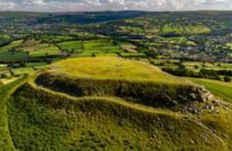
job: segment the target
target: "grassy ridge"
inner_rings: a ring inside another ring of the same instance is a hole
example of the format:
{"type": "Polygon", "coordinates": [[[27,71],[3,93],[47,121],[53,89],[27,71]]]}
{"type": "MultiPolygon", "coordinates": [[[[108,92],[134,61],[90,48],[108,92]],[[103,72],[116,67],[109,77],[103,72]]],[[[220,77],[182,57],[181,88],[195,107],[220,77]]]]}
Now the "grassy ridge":
{"type": "Polygon", "coordinates": [[[0,150],[3,151],[11,151],[15,150],[11,137],[8,126],[8,119],[6,103],[7,99],[10,97],[11,93],[13,93],[15,89],[25,81],[26,77],[24,77],[11,83],[7,85],[3,86],[0,87],[0,137],[0,150]]]}
{"type": "Polygon", "coordinates": [[[133,108],[118,104],[103,98],[99,99],[95,98],[72,99],[58,93],[56,94],[37,89],[27,84],[20,88],[10,100],[8,104],[9,112],[9,118],[13,139],[18,150],[54,150],[63,150],[63,151],[76,149],[81,150],[182,150],[211,150],[216,148],[218,150],[225,150],[225,146],[221,140],[205,127],[198,123],[173,114],[166,114],[151,112],[146,112],[133,109],[133,108]]]}
{"type": "Polygon", "coordinates": [[[53,90],[66,93],[75,96],[79,97],[88,96],[114,96],[127,99],[129,101],[155,107],[159,107],[164,106],[164,107],[171,106],[183,103],[187,101],[202,101],[201,95],[198,88],[193,85],[181,85],[171,83],[171,84],[155,82],[144,81],[140,81],[114,80],[110,80],[97,79],[97,80],[81,78],[74,78],[66,77],[62,74],[53,73],[44,73],[38,76],[36,83],[43,86],[43,87],[47,87],[53,90]],[[197,98],[191,97],[193,96],[189,94],[195,94],[197,98]]]}

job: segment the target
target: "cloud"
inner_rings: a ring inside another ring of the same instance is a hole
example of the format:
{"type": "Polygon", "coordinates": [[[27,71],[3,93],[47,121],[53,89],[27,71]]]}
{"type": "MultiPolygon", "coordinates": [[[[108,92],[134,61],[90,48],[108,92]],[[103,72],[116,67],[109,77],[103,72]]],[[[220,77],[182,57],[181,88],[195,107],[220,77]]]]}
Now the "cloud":
{"type": "Polygon", "coordinates": [[[0,0],[0,10],[13,10],[16,6],[17,5],[13,2],[5,0],[0,0]]]}
{"type": "Polygon", "coordinates": [[[137,10],[160,11],[167,11],[184,10],[188,10],[211,9],[219,9],[224,10],[222,9],[232,10],[232,0],[0,0],[0,9],[9,9],[33,11],[83,11],[106,10],[137,10]]]}
{"type": "Polygon", "coordinates": [[[23,6],[45,6],[46,4],[47,3],[43,0],[25,0],[21,3],[23,3],[23,6]]]}

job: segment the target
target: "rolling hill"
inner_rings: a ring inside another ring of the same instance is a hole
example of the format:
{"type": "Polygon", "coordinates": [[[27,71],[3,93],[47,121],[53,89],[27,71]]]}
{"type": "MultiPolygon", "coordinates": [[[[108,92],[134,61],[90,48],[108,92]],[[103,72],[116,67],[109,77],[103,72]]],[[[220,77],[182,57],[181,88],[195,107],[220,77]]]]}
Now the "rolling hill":
{"type": "Polygon", "coordinates": [[[27,151],[50,150],[54,151],[87,150],[157,150],[174,150],[178,151],[183,150],[209,151],[213,150],[226,151],[232,149],[230,136],[231,136],[230,122],[224,125],[225,121],[222,119],[231,114],[230,106],[222,101],[219,101],[217,106],[212,103],[217,100],[209,92],[191,82],[170,75],[163,72],[159,69],[146,63],[113,57],[81,58],[69,59],[53,64],[31,76],[23,78],[0,89],[9,97],[1,96],[5,101],[1,103],[4,108],[0,108],[1,114],[0,119],[6,123],[0,126],[0,133],[3,134],[5,139],[0,139],[1,149],[27,151]],[[184,113],[180,109],[189,108],[189,104],[194,109],[202,111],[195,113],[190,112],[184,113]],[[205,105],[213,106],[215,110],[207,109],[203,109],[205,105]],[[220,111],[210,114],[207,112],[214,112],[216,109],[220,111]],[[224,109],[228,105],[228,110],[224,109]]]}

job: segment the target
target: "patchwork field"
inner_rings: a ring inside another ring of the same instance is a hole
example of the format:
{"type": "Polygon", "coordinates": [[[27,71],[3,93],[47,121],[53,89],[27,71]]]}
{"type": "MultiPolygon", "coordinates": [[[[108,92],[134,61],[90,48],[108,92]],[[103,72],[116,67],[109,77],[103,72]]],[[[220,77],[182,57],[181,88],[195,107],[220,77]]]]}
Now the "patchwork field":
{"type": "Polygon", "coordinates": [[[14,49],[15,49],[21,45],[23,41],[21,40],[16,40],[18,41],[14,41],[12,42],[8,45],[0,48],[0,62],[6,62],[17,61],[21,61],[27,58],[27,54],[24,52],[18,51],[14,51],[14,49]]]}

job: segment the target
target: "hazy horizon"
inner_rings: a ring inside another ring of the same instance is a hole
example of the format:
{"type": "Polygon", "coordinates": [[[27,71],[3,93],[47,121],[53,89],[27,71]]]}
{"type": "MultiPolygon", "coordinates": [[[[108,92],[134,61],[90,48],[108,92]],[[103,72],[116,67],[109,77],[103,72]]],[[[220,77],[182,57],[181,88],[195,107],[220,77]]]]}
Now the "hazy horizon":
{"type": "Polygon", "coordinates": [[[206,10],[213,11],[211,10],[221,11],[225,10],[230,12],[232,9],[232,0],[68,0],[64,1],[58,0],[0,0],[0,11],[9,11],[42,12],[72,12],[95,11],[118,11],[127,10],[150,11],[195,11],[206,10]]]}

